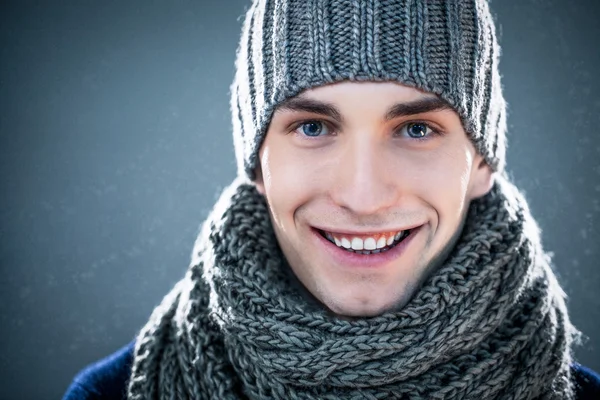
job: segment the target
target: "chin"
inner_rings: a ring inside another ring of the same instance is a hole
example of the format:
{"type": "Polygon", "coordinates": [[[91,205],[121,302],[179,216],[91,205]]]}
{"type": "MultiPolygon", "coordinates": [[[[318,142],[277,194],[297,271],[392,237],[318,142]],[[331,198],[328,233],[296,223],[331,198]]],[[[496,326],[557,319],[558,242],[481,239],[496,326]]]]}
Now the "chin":
{"type": "Polygon", "coordinates": [[[400,299],[389,299],[373,296],[379,293],[377,290],[372,290],[366,296],[357,296],[356,294],[340,295],[331,295],[322,301],[327,308],[337,315],[348,317],[372,317],[380,315],[386,312],[400,307],[404,302],[400,299]]]}
{"type": "Polygon", "coordinates": [[[390,307],[374,307],[370,305],[333,305],[328,308],[338,316],[354,318],[367,317],[374,317],[380,315],[384,313],[390,309],[390,307]]]}

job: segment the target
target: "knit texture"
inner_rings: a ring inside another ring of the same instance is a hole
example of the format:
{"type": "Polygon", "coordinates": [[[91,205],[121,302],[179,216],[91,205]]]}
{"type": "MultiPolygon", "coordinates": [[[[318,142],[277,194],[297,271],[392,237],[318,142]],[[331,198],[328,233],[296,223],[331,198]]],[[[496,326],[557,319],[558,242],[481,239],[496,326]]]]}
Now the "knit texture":
{"type": "Polygon", "coordinates": [[[570,346],[574,332],[566,312],[563,293],[551,269],[549,256],[541,248],[538,228],[518,190],[502,174],[488,194],[472,202],[457,244],[443,265],[427,281],[403,309],[374,317],[343,320],[310,303],[295,289],[271,225],[267,204],[253,185],[238,179],[225,191],[199,234],[189,271],[155,311],[137,338],[128,395],[129,400],[176,399],[387,399],[573,399],[570,346]]]}
{"type": "Polygon", "coordinates": [[[393,81],[436,94],[450,104],[459,113],[465,129],[477,150],[495,171],[502,171],[505,161],[506,106],[502,93],[498,64],[500,50],[497,42],[494,25],[487,2],[481,0],[255,0],[247,12],[237,54],[235,79],[231,87],[231,104],[234,140],[239,174],[254,179],[258,160],[258,152],[265,136],[273,112],[279,103],[309,88],[341,81],[393,81]]]}

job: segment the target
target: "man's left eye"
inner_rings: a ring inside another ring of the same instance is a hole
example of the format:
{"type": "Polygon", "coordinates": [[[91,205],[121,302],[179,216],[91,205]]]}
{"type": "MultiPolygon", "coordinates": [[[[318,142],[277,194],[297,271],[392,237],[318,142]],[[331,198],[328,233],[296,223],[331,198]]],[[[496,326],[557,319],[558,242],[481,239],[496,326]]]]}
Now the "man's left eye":
{"type": "Polygon", "coordinates": [[[428,124],[420,122],[416,122],[412,123],[409,123],[403,126],[400,130],[401,134],[405,129],[407,135],[412,138],[418,139],[422,139],[426,138],[435,132],[435,130],[431,128],[428,124]]]}
{"type": "Polygon", "coordinates": [[[307,136],[314,137],[320,136],[328,133],[327,126],[323,123],[319,121],[309,121],[303,123],[298,127],[301,128],[303,134],[307,136]]]}

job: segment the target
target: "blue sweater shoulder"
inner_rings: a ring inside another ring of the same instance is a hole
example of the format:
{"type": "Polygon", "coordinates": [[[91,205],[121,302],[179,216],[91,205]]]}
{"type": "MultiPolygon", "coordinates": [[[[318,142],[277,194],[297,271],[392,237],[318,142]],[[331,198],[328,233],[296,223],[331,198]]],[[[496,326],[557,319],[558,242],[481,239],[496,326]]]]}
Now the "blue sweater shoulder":
{"type": "Polygon", "coordinates": [[[577,400],[596,400],[600,399],[600,375],[594,371],[577,363],[573,363],[572,368],[573,370],[573,374],[576,386],[577,400]]]}
{"type": "Polygon", "coordinates": [[[88,366],[76,375],[65,394],[62,400],[117,400],[126,399],[126,392],[133,359],[133,353],[135,344],[134,340],[111,355],[96,362],[88,366]]]}
{"type": "MultiPolygon", "coordinates": [[[[86,367],[76,376],[64,395],[63,400],[125,400],[128,381],[131,370],[135,341],[133,341],[111,355],[86,367]]],[[[572,366],[576,386],[577,400],[600,400],[600,375],[590,369],[575,362],[572,366]]]]}

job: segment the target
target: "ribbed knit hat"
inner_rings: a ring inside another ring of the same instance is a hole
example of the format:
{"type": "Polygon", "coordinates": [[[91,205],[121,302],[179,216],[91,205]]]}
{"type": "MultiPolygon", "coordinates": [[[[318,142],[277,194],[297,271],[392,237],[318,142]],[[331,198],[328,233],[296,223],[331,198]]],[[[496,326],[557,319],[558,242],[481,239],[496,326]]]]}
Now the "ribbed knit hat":
{"type": "Polygon", "coordinates": [[[495,171],[503,170],[505,161],[506,104],[503,97],[498,68],[499,48],[489,7],[486,0],[254,0],[246,15],[236,61],[236,75],[230,90],[234,141],[239,174],[245,174],[254,181],[259,151],[275,106],[309,88],[346,80],[359,81],[394,81],[435,94],[449,103],[460,115],[464,128],[477,150],[495,171]]]}

